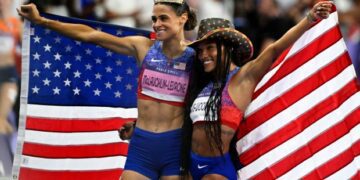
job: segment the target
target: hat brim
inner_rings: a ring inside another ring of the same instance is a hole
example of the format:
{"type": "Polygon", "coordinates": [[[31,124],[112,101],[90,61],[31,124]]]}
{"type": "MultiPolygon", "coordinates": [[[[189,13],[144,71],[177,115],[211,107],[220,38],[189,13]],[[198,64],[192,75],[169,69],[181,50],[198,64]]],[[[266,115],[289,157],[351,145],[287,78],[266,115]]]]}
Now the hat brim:
{"type": "Polygon", "coordinates": [[[241,53],[240,58],[242,58],[242,61],[246,61],[250,59],[252,57],[253,53],[253,47],[252,43],[248,37],[242,33],[232,28],[220,28],[209,32],[205,35],[199,39],[190,43],[186,44],[189,46],[195,49],[199,44],[209,40],[214,40],[218,41],[218,40],[233,47],[237,52],[235,53],[241,53]]]}

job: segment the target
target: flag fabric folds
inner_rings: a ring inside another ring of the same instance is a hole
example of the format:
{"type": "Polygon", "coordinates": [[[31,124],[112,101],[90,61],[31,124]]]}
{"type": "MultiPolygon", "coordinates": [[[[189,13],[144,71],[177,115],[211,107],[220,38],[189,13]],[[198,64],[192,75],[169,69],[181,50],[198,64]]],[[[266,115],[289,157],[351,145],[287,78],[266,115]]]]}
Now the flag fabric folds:
{"type": "MultiPolygon", "coordinates": [[[[17,154],[14,162],[13,179],[118,179],[124,167],[129,142],[120,140],[117,130],[125,122],[133,120],[137,117],[137,102],[136,98],[137,80],[139,71],[134,58],[118,54],[95,45],[77,41],[68,38],[48,29],[26,22],[24,30],[23,47],[23,64],[20,123],[17,154]]],[[[47,18],[66,22],[86,24],[98,30],[118,36],[138,35],[150,37],[150,32],[129,28],[94,22],[51,15],[46,15],[47,18]]]]}
{"type": "MultiPolygon", "coordinates": [[[[47,29],[26,22],[24,31],[23,50],[23,62],[20,122],[17,153],[14,162],[13,179],[118,179],[125,164],[128,142],[119,140],[116,130],[125,122],[135,119],[137,115],[136,104],[136,95],[138,71],[135,60],[131,57],[120,55],[94,45],[72,40],[47,29]]],[[[239,160],[245,166],[237,172],[241,179],[360,179],[360,88],[338,24],[338,16],[335,10],[328,19],[319,22],[312,27],[295,43],[281,55],[259,84],[237,135],[237,150],[240,154],[239,160]]],[[[47,15],[47,17],[65,22],[81,23],[118,36],[139,35],[150,37],[150,32],[75,19],[47,15]]]]}
{"type": "Polygon", "coordinates": [[[239,158],[244,167],[238,171],[240,179],[360,179],[360,87],[355,75],[354,68],[352,64],[339,28],[337,11],[333,11],[328,19],[320,21],[311,28],[277,59],[271,70],[267,73],[258,85],[252,101],[245,114],[245,120],[241,125],[238,135],[237,150],[240,154],[239,158]]]}

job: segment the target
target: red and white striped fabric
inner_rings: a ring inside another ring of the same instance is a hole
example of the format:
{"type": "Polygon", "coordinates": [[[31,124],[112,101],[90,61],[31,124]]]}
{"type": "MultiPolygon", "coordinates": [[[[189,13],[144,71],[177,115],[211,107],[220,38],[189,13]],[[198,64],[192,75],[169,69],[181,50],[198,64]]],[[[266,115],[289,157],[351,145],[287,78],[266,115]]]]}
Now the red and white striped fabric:
{"type": "Polygon", "coordinates": [[[360,179],[360,86],[356,79],[356,75],[339,28],[337,11],[334,11],[327,20],[321,21],[308,30],[303,36],[281,55],[272,68],[264,77],[258,85],[251,104],[245,114],[245,120],[241,125],[238,136],[237,149],[240,161],[244,166],[238,173],[240,179],[360,179]]]}
{"type": "MultiPolygon", "coordinates": [[[[13,168],[13,179],[27,180],[86,179],[92,179],[96,180],[103,179],[119,179],[125,164],[128,148],[128,142],[120,139],[117,130],[126,122],[137,119],[136,87],[138,72],[135,59],[126,55],[118,54],[91,44],[76,41],[62,36],[55,32],[35,24],[25,21],[23,34],[22,59],[22,84],[20,117],[17,147],[13,168]],[[107,60],[103,62],[100,57],[107,60]]],[[[45,15],[51,19],[66,22],[85,24],[111,34],[120,36],[124,35],[140,35],[148,37],[151,32],[125,27],[115,26],[102,23],[51,15],[45,15]]]]}
{"type": "Polygon", "coordinates": [[[110,108],[108,107],[80,107],[37,105],[28,104],[27,109],[27,115],[25,135],[21,163],[19,179],[28,179],[32,177],[37,177],[43,179],[78,179],[76,177],[90,179],[118,179],[123,170],[127,154],[128,144],[126,141],[121,141],[116,130],[127,120],[133,120],[137,115],[137,109],[110,108]]]}

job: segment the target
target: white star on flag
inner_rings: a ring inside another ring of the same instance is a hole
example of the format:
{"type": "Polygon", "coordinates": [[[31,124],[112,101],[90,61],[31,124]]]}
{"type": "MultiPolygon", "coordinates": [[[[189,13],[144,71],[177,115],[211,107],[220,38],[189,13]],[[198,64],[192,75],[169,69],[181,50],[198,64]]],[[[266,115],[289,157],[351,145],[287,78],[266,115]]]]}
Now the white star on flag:
{"type": "Polygon", "coordinates": [[[57,86],[54,90],[53,88],[53,94],[56,95],[60,95],[61,88],[60,90],[57,86]]]}
{"type": "Polygon", "coordinates": [[[50,44],[46,44],[46,46],[44,46],[45,52],[48,52],[46,51],[50,52],[51,50],[51,46],[48,45],[50,44]]]}
{"type": "Polygon", "coordinates": [[[33,77],[36,77],[34,76],[39,77],[40,71],[39,72],[36,68],[33,72],[32,70],[33,74],[33,77]]]}
{"type": "Polygon", "coordinates": [[[34,58],[34,60],[40,60],[40,56],[42,55],[40,55],[36,52],[37,53],[33,54],[34,58]]]}
{"type": "Polygon", "coordinates": [[[68,62],[63,65],[65,65],[65,69],[70,69],[72,64],[68,62]]]}
{"type": "Polygon", "coordinates": [[[116,98],[120,98],[121,97],[121,93],[118,91],[117,91],[114,93],[116,98]]]}
{"type": "Polygon", "coordinates": [[[85,82],[84,80],[84,86],[86,87],[90,87],[92,82],[91,81],[90,82],[88,78],[85,82]]]}
{"type": "Polygon", "coordinates": [[[81,61],[82,57],[83,56],[77,55],[75,57],[76,62],[77,61],[81,61]]]}
{"type": "Polygon", "coordinates": [[[101,79],[102,75],[100,73],[96,73],[98,74],[95,74],[95,79],[101,79]]]}
{"type": "Polygon", "coordinates": [[[43,79],[44,85],[45,86],[49,86],[51,81],[47,78],[44,80],[43,79]]]}
{"type": "Polygon", "coordinates": [[[64,82],[64,86],[70,86],[71,81],[67,78],[64,82]]]}
{"type": "Polygon", "coordinates": [[[75,72],[74,73],[74,78],[80,78],[81,74],[78,70],[75,72]]]}
{"type": "Polygon", "coordinates": [[[61,58],[61,56],[63,56],[58,53],[57,52],[54,56],[55,60],[59,60],[60,62],[61,58]]]}
{"type": "Polygon", "coordinates": [[[51,63],[50,64],[47,60],[45,63],[43,63],[45,69],[50,69],[51,63]]]}
{"type": "Polygon", "coordinates": [[[32,88],[34,94],[38,94],[40,89],[36,86],[32,88]]]}
{"type": "Polygon", "coordinates": [[[111,89],[112,85],[110,82],[106,82],[108,83],[105,83],[106,89],[111,89]]]}
{"type": "Polygon", "coordinates": [[[101,91],[97,88],[98,89],[94,90],[94,95],[96,96],[100,96],[101,91]]]}
{"type": "Polygon", "coordinates": [[[41,38],[37,36],[35,37],[34,38],[34,42],[36,43],[40,43],[41,38]]]}
{"type": "Polygon", "coordinates": [[[80,95],[80,90],[81,92],[80,88],[79,90],[77,86],[74,90],[73,88],[74,94],[75,95],[80,95]]]}
{"type": "Polygon", "coordinates": [[[54,77],[60,77],[61,72],[57,70],[54,72],[53,71],[54,77]]]}

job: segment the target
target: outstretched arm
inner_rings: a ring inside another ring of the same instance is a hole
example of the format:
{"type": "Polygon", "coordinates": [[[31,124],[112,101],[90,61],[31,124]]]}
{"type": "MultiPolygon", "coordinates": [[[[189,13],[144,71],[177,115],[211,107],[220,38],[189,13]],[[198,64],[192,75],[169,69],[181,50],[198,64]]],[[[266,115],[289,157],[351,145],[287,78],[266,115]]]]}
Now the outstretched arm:
{"type": "Polygon", "coordinates": [[[58,32],[64,35],[77,40],[87,42],[93,43],[109,49],[115,52],[120,53],[127,55],[135,56],[138,60],[142,60],[149,47],[151,46],[152,42],[151,40],[145,37],[138,36],[126,37],[120,38],[94,29],[86,25],[78,24],[65,23],[48,19],[40,16],[39,12],[34,4],[30,4],[21,6],[21,10],[17,9],[19,15],[23,17],[36,24],[41,25],[58,32]]]}
{"type": "Polygon", "coordinates": [[[248,63],[246,66],[247,77],[251,79],[255,84],[259,82],[271,66],[273,62],[280,54],[282,52],[299,38],[302,36],[305,31],[309,29],[314,22],[319,19],[326,19],[331,11],[331,8],[333,4],[329,1],[323,1],[318,3],[312,8],[307,17],[303,18],[298,24],[293,27],[278,40],[273,43],[266,48],[254,61],[248,63]]]}

